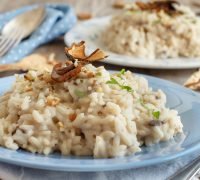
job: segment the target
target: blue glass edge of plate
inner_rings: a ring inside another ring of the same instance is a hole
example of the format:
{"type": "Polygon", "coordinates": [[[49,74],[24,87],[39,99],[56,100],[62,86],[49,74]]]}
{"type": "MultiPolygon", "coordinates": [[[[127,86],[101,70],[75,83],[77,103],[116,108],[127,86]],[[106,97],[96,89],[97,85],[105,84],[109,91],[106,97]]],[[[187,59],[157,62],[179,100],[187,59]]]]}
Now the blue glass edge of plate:
{"type": "MultiPolygon", "coordinates": [[[[54,170],[63,171],[80,171],[78,172],[87,171],[106,171],[124,169],[144,167],[145,166],[159,164],[157,163],[169,161],[183,156],[189,154],[194,153],[198,150],[200,150],[200,142],[198,142],[198,143],[191,147],[191,148],[183,150],[183,151],[169,155],[159,158],[160,157],[153,159],[145,160],[144,163],[142,161],[138,164],[134,162],[134,164],[131,162],[120,165],[120,164],[115,165],[115,164],[109,167],[108,166],[104,167],[104,165],[96,167],[92,167],[91,165],[86,165],[77,167],[77,165],[73,166],[72,164],[68,165],[69,164],[56,164],[59,165],[55,167],[55,163],[54,165],[48,164],[41,164],[33,161],[29,162],[26,162],[28,161],[22,159],[20,162],[13,159],[9,159],[0,156],[0,161],[13,164],[20,165],[33,168],[44,169],[54,170]]],[[[181,90],[193,96],[200,98],[199,94],[191,90],[185,88],[175,83],[169,81],[146,75],[140,74],[138,74],[147,78],[150,83],[151,87],[151,83],[166,84],[171,85],[176,88],[181,90]]],[[[11,76],[10,77],[2,78],[0,80],[3,84],[8,83],[10,84],[10,82],[15,77],[11,76]]],[[[1,149],[6,149],[1,147],[0,150],[1,152],[1,149]]],[[[13,150],[8,150],[11,151],[13,150]]]]}

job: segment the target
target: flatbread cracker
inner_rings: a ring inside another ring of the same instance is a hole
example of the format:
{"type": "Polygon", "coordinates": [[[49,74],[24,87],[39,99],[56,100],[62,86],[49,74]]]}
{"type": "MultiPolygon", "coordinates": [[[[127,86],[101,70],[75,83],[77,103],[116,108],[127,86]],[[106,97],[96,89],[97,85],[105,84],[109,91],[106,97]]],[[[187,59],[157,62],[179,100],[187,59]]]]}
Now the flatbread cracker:
{"type": "Polygon", "coordinates": [[[184,86],[189,88],[193,90],[200,90],[200,68],[198,71],[192,74],[184,84],[184,86]]]}
{"type": "Polygon", "coordinates": [[[0,65],[0,72],[11,71],[27,71],[32,69],[33,70],[45,70],[50,71],[52,70],[54,65],[59,63],[52,58],[53,56],[54,55],[50,54],[49,58],[39,54],[33,54],[31,55],[26,57],[20,61],[16,63],[10,64],[6,64],[0,65]]]}

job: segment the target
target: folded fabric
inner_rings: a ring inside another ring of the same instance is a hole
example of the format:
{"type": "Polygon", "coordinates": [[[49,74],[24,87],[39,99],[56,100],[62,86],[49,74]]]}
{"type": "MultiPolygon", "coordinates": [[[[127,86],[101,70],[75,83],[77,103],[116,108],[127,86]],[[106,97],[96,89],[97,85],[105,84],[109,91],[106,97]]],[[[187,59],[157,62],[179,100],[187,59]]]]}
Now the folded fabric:
{"type": "MultiPolygon", "coordinates": [[[[39,46],[46,43],[51,41],[56,38],[62,35],[71,29],[76,22],[76,18],[75,14],[73,10],[69,5],[63,4],[46,4],[45,6],[46,12],[46,16],[44,22],[39,26],[37,30],[32,33],[29,37],[25,39],[17,46],[12,48],[4,57],[0,58],[0,63],[12,63],[18,60],[31,53],[35,49],[39,46]]],[[[5,24],[10,20],[16,16],[22,13],[30,10],[40,5],[38,3],[37,5],[27,6],[17,10],[8,12],[5,13],[0,15],[0,29],[2,29],[5,24]]]]}

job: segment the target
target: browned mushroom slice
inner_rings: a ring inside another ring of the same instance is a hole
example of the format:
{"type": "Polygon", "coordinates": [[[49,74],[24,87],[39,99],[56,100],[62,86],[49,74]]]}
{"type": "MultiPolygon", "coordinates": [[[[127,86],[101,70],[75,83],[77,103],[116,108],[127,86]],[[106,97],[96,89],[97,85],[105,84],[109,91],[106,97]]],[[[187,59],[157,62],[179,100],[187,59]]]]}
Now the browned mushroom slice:
{"type": "Polygon", "coordinates": [[[53,67],[53,69],[51,74],[51,78],[56,81],[56,80],[60,78],[61,75],[60,75],[56,72],[61,69],[62,65],[62,63],[59,63],[57,64],[53,67]]]}
{"type": "Polygon", "coordinates": [[[56,65],[55,65],[52,72],[51,77],[51,78],[57,82],[63,82],[71,79],[76,77],[81,71],[81,69],[83,65],[80,62],[76,68],[74,65],[74,64],[69,65],[66,67],[62,67],[62,64],[60,63],[56,65]]]}
{"type": "Polygon", "coordinates": [[[160,126],[164,124],[164,122],[159,120],[152,120],[149,122],[149,126],[160,126]]]}
{"type": "Polygon", "coordinates": [[[172,0],[168,0],[170,1],[157,1],[146,3],[140,2],[136,2],[136,5],[142,10],[149,10],[158,11],[158,12],[162,10],[166,13],[171,14],[169,15],[174,15],[182,13],[178,11],[174,6],[174,4],[179,4],[179,2],[172,0]]]}
{"type": "Polygon", "coordinates": [[[86,58],[85,51],[85,44],[84,46],[85,42],[83,41],[81,41],[81,42],[77,44],[75,43],[73,43],[71,47],[67,48],[66,46],[65,51],[65,52],[67,56],[70,60],[74,60],[77,59],[79,60],[84,59],[86,58]]]}
{"type": "Polygon", "coordinates": [[[149,9],[149,4],[142,2],[136,2],[136,4],[141,10],[145,10],[149,9]]]}
{"type": "Polygon", "coordinates": [[[56,69],[56,73],[59,75],[62,75],[74,69],[75,67],[73,63],[71,61],[71,64],[65,64],[67,65],[63,67],[59,67],[56,69]]]}
{"type": "Polygon", "coordinates": [[[99,49],[96,49],[95,51],[88,56],[85,60],[89,61],[90,62],[101,60],[107,57],[104,53],[104,52],[99,49]]]}
{"type": "Polygon", "coordinates": [[[71,79],[77,77],[77,76],[81,71],[82,66],[83,68],[83,64],[78,64],[78,66],[74,69],[73,69],[67,73],[65,74],[64,75],[64,81],[66,81],[71,79]]]}
{"type": "Polygon", "coordinates": [[[61,63],[55,65],[51,74],[51,77],[54,81],[59,82],[63,82],[71,79],[77,77],[77,75],[81,72],[81,68],[85,65],[91,62],[103,59],[106,57],[104,53],[104,52],[99,49],[97,49],[92,53],[88,56],[85,55],[85,48],[84,41],[80,41],[82,42],[78,43],[79,44],[73,43],[71,47],[67,48],[65,48],[65,52],[67,56],[69,59],[65,64],[61,64],[61,63]]]}
{"type": "Polygon", "coordinates": [[[79,42],[81,43],[75,44],[74,42],[71,47],[67,48],[65,48],[65,52],[67,56],[70,60],[75,61],[75,59],[82,61],[91,61],[89,62],[97,61],[103,59],[107,57],[104,53],[104,52],[99,49],[97,49],[88,56],[85,55],[85,46],[84,41],[79,42]]]}

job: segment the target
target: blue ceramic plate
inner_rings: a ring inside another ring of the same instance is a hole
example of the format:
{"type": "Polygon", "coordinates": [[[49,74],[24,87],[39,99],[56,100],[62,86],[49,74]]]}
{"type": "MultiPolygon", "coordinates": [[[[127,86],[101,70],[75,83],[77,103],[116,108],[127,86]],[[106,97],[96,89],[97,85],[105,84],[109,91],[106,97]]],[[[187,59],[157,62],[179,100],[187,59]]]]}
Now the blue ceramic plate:
{"type": "MultiPolygon", "coordinates": [[[[52,170],[69,171],[100,171],[117,170],[142,167],[167,162],[165,161],[173,160],[176,158],[189,155],[200,149],[200,135],[199,131],[200,123],[200,95],[192,91],[171,82],[148,76],[144,76],[148,79],[150,86],[156,89],[160,88],[166,93],[168,102],[167,103],[168,107],[177,109],[181,117],[182,121],[184,125],[184,135],[179,135],[175,137],[175,139],[168,142],[158,144],[151,147],[143,147],[141,152],[135,154],[130,156],[110,159],[94,159],[91,157],[82,157],[66,156],[62,156],[58,154],[54,154],[47,156],[34,154],[21,150],[15,151],[0,147],[0,161],[28,167],[52,170]]],[[[9,77],[5,78],[0,78],[0,94],[10,89],[12,84],[14,80],[14,77],[9,77]]]]}

